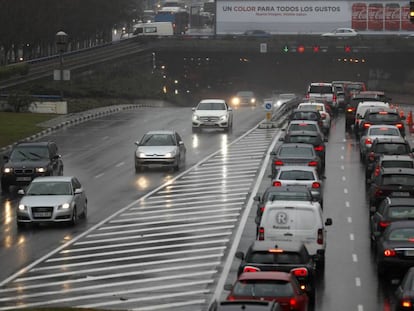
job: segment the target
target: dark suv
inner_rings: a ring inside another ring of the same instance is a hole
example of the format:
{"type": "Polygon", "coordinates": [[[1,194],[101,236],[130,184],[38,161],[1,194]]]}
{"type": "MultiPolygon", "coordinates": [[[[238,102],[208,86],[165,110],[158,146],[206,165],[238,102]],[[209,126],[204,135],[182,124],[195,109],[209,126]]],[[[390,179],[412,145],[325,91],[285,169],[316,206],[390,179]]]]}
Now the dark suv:
{"type": "Polygon", "coordinates": [[[17,144],[8,156],[4,156],[4,163],[1,169],[1,188],[3,193],[7,193],[10,186],[26,186],[35,178],[39,176],[46,176],[63,175],[63,164],[56,143],[52,142],[27,142],[17,144]]]}

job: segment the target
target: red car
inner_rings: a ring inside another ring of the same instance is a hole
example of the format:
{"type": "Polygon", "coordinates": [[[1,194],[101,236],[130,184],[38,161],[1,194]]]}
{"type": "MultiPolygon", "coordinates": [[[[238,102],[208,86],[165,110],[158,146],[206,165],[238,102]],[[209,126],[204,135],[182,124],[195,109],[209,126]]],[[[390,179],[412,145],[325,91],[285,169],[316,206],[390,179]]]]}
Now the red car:
{"type": "Polygon", "coordinates": [[[292,273],[269,271],[267,272],[245,272],[241,274],[236,282],[231,288],[227,300],[254,300],[277,301],[281,306],[283,311],[307,311],[309,306],[309,298],[305,291],[301,289],[296,277],[292,273]]]}

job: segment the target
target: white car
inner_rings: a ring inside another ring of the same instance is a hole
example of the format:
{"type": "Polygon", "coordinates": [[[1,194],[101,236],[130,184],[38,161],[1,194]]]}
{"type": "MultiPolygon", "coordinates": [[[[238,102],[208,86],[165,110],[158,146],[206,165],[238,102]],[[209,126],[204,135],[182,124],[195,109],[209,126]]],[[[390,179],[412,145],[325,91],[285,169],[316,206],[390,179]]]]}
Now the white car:
{"type": "Polygon", "coordinates": [[[360,145],[359,143],[360,151],[360,156],[361,160],[366,161],[366,156],[371,147],[373,142],[376,138],[389,137],[402,137],[399,128],[393,125],[371,125],[360,138],[360,145]]]}
{"type": "Polygon", "coordinates": [[[20,228],[26,224],[39,223],[51,223],[66,222],[75,225],[80,217],[87,218],[87,198],[84,190],[81,184],[77,178],[72,176],[46,176],[35,178],[29,185],[26,191],[22,189],[17,192],[23,195],[20,201],[16,212],[17,226],[20,228]]]}
{"type": "Polygon", "coordinates": [[[320,36],[325,37],[355,37],[359,35],[359,34],[355,29],[351,28],[338,28],[332,31],[333,32],[324,33],[320,36]]]}
{"type": "Polygon", "coordinates": [[[329,112],[328,112],[324,103],[310,102],[306,102],[308,103],[301,103],[298,105],[298,109],[315,110],[319,112],[321,116],[322,120],[322,122],[323,130],[325,134],[329,134],[331,126],[331,116],[329,112]]]}
{"type": "Polygon", "coordinates": [[[192,108],[193,113],[192,116],[192,128],[193,132],[195,132],[202,128],[221,128],[227,131],[231,131],[233,124],[233,109],[229,106],[225,100],[221,99],[205,99],[201,101],[197,106],[192,108]]]}

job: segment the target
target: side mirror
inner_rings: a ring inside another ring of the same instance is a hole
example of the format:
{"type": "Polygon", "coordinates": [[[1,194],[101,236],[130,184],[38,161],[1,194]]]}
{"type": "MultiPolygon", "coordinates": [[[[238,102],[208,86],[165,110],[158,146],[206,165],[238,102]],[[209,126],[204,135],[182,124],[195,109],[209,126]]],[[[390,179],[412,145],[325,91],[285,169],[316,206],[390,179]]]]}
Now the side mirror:
{"type": "Polygon", "coordinates": [[[137,142],[136,140],[135,145],[139,146],[140,145],[138,141],[137,142]]]}
{"type": "Polygon", "coordinates": [[[24,189],[20,189],[16,192],[20,195],[24,195],[25,193],[24,189]]]}
{"type": "Polygon", "coordinates": [[[234,110],[230,107],[228,107],[228,111],[232,111],[234,110]]]}
{"type": "Polygon", "coordinates": [[[244,260],[244,253],[240,251],[235,253],[235,257],[241,260],[244,260]]]}
{"type": "Polygon", "coordinates": [[[83,191],[83,189],[81,188],[76,188],[74,192],[76,194],[81,194],[83,191]]]}
{"type": "Polygon", "coordinates": [[[326,227],[327,226],[331,226],[332,224],[333,223],[331,218],[327,218],[325,222],[326,227]]]}
{"type": "Polygon", "coordinates": [[[260,195],[256,195],[253,199],[255,201],[260,201],[261,200],[261,196],[260,195]]]}
{"type": "Polygon", "coordinates": [[[194,106],[192,109],[193,113],[196,109],[194,106]]]}
{"type": "Polygon", "coordinates": [[[271,151],[270,154],[270,155],[275,156],[276,154],[276,152],[275,151],[271,151]]]}
{"type": "Polygon", "coordinates": [[[178,144],[180,145],[184,145],[184,142],[183,141],[179,141],[178,144]]]}

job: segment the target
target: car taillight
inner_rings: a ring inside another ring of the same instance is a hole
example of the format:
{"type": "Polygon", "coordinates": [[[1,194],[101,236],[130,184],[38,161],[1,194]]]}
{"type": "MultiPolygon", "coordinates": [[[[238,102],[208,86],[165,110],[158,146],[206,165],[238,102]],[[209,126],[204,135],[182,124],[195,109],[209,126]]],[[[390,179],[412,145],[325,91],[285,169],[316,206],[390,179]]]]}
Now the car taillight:
{"type": "Polygon", "coordinates": [[[380,167],[381,166],[377,165],[374,172],[374,176],[379,176],[380,171],[380,167]]]}
{"type": "Polygon", "coordinates": [[[274,165],[277,166],[283,166],[284,165],[283,161],[277,160],[275,162],[274,160],[274,165]]]}
{"type": "Polygon", "coordinates": [[[321,117],[322,119],[326,119],[326,114],[325,113],[321,113],[321,117]]]}
{"type": "Polygon", "coordinates": [[[261,206],[263,207],[260,207],[260,212],[263,213],[265,209],[265,206],[261,206]]]}
{"type": "Polygon", "coordinates": [[[281,187],[282,185],[283,184],[279,181],[274,181],[273,184],[273,186],[277,187],[281,187]]]}
{"type": "Polygon", "coordinates": [[[235,299],[235,297],[234,297],[230,295],[230,296],[227,297],[227,300],[230,301],[234,301],[235,299]]]}
{"type": "Polygon", "coordinates": [[[351,113],[355,110],[353,108],[349,108],[348,107],[347,112],[351,113]]]}
{"type": "Polygon", "coordinates": [[[289,301],[289,305],[291,309],[291,310],[295,310],[295,309],[297,306],[297,300],[295,298],[291,298],[289,301]]]}
{"type": "Polygon", "coordinates": [[[308,270],[305,268],[296,268],[291,270],[291,273],[297,277],[301,277],[301,278],[309,276],[308,275],[308,270]]]}
{"type": "Polygon", "coordinates": [[[251,266],[245,266],[243,270],[243,272],[259,272],[260,270],[259,268],[251,266]]]}
{"type": "Polygon", "coordinates": [[[403,124],[401,123],[397,123],[396,126],[397,128],[402,129],[403,128],[403,124]]]}
{"type": "Polygon", "coordinates": [[[260,227],[259,230],[258,240],[264,240],[264,228],[262,227],[260,227]]]}
{"type": "Polygon", "coordinates": [[[316,161],[310,161],[308,164],[308,166],[317,166],[318,164],[318,162],[316,161]]]}
{"type": "Polygon", "coordinates": [[[364,123],[363,127],[366,129],[370,127],[372,125],[369,123],[364,123]]]}
{"type": "Polygon", "coordinates": [[[374,152],[370,152],[368,156],[368,160],[372,162],[375,160],[375,156],[374,152]]]}
{"type": "Polygon", "coordinates": [[[305,98],[308,99],[310,98],[310,94],[309,93],[305,95],[305,98]]]}
{"type": "Polygon", "coordinates": [[[382,229],[384,229],[391,224],[390,223],[389,221],[380,221],[379,223],[379,227],[382,229]]]}
{"type": "Polygon", "coordinates": [[[396,254],[395,250],[391,249],[385,249],[383,253],[385,257],[392,257],[396,256],[396,254]]]}
{"type": "Polygon", "coordinates": [[[324,150],[324,146],[316,146],[315,145],[314,150],[319,152],[324,150]]]}
{"type": "Polygon", "coordinates": [[[313,182],[312,184],[312,188],[315,189],[319,189],[321,186],[319,182],[313,182]]]}
{"type": "Polygon", "coordinates": [[[367,145],[370,144],[368,145],[372,144],[372,142],[370,138],[366,138],[365,140],[365,144],[367,145]]]}
{"type": "Polygon", "coordinates": [[[337,101],[337,97],[334,93],[333,98],[333,102],[336,102],[337,101]]]}
{"type": "Polygon", "coordinates": [[[317,238],[317,244],[322,245],[323,243],[323,229],[318,229],[317,238]]]}
{"type": "Polygon", "coordinates": [[[413,305],[410,298],[403,297],[401,301],[400,302],[400,306],[403,308],[412,308],[413,305]]]}

